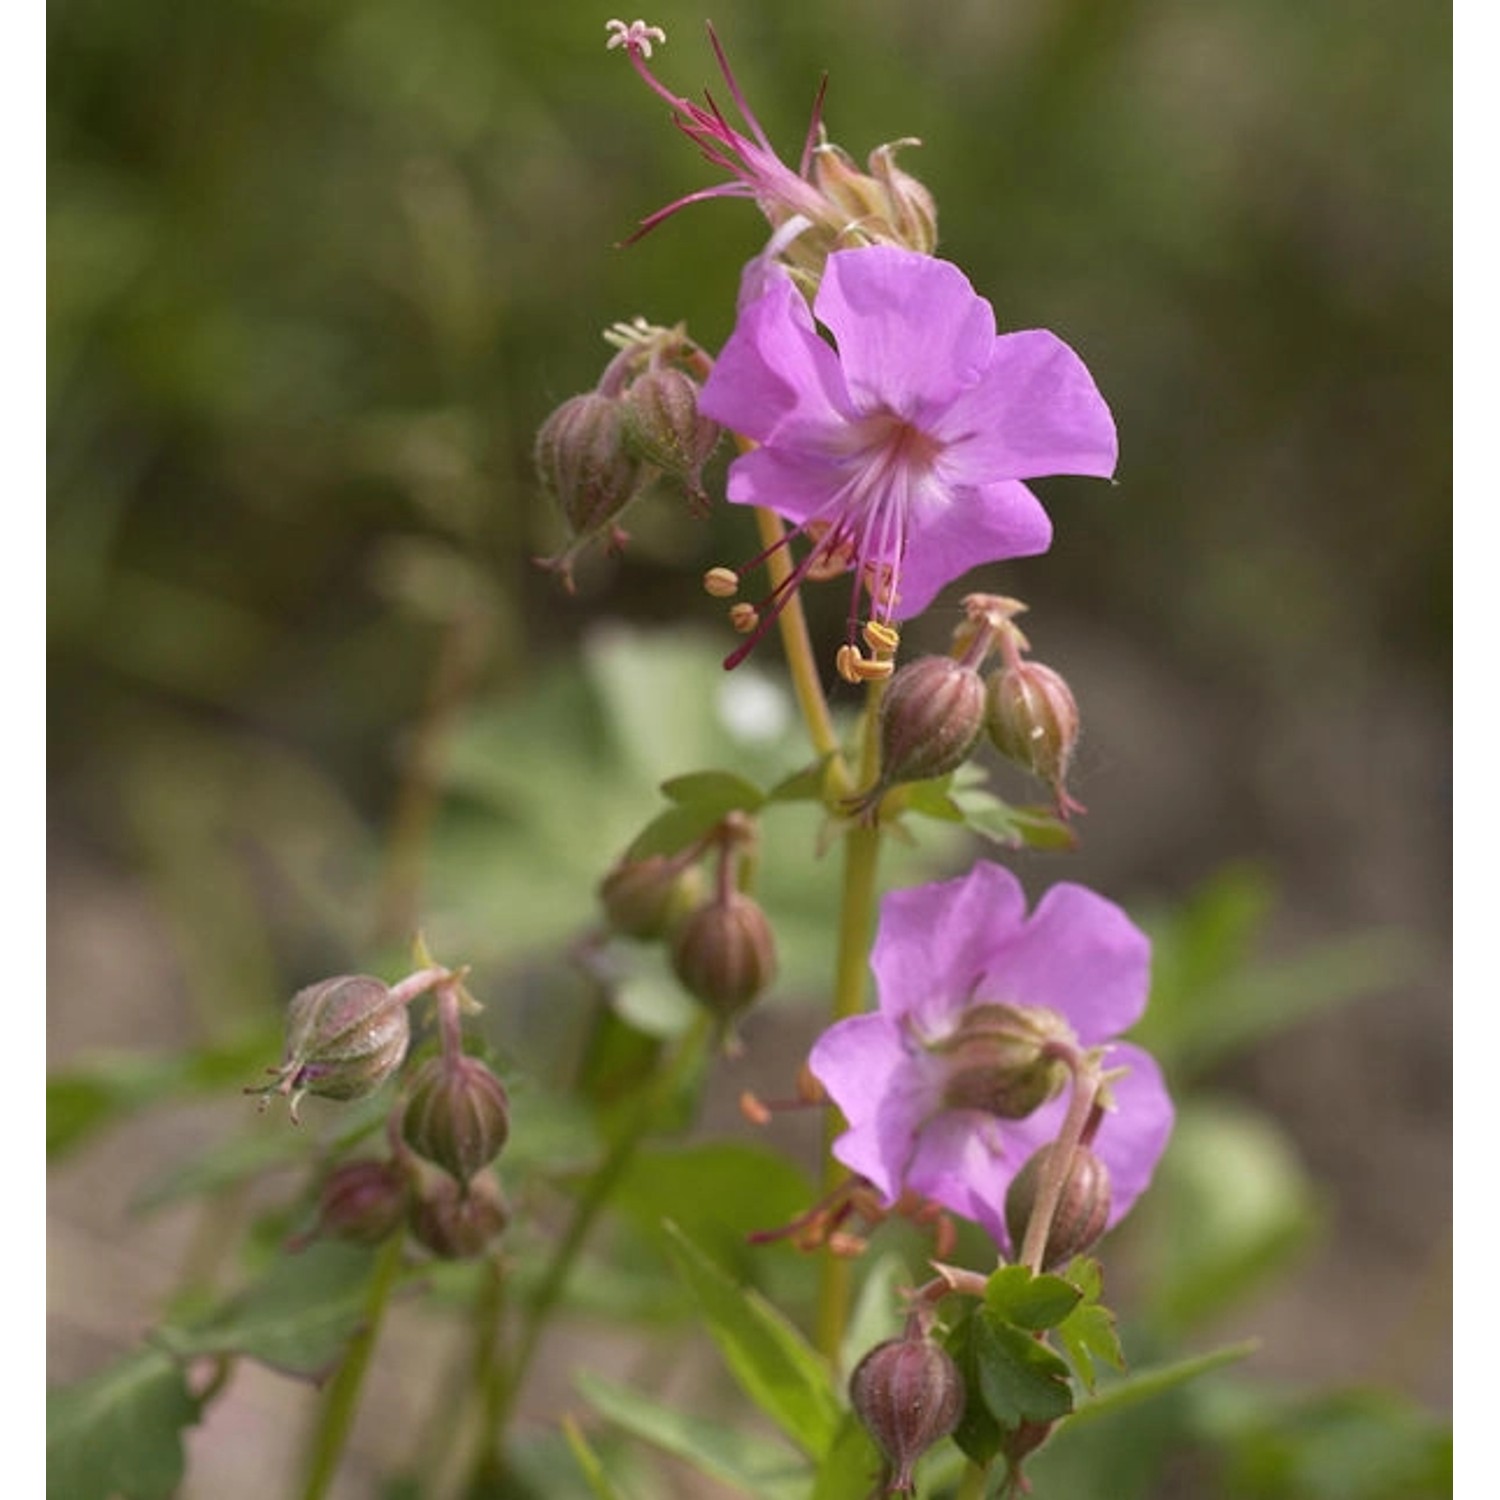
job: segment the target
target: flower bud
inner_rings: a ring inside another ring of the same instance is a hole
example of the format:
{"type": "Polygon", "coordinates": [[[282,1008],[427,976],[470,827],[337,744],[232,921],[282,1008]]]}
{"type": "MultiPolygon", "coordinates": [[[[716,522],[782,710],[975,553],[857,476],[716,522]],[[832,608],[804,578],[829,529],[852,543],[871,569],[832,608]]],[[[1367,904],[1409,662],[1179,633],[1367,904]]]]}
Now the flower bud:
{"type": "Polygon", "coordinates": [[[894,1470],[886,1493],[910,1493],[913,1488],[913,1469],[920,1456],[957,1427],[965,1407],[964,1380],[951,1356],[940,1346],[925,1338],[900,1338],[877,1345],[857,1365],[850,1379],[850,1396],[854,1410],[894,1470]]]}
{"type": "Polygon", "coordinates": [[[681,482],[695,500],[704,499],[701,471],[720,441],[722,428],[698,412],[698,386],[685,372],[673,366],[661,365],[646,370],[630,384],[623,399],[624,433],[627,444],[643,460],[681,482]]]}
{"type": "Polygon", "coordinates": [[[664,855],[652,855],[640,860],[622,860],[605,876],[598,891],[610,927],[620,934],[643,940],[662,938],[701,900],[702,876],[697,868],[664,855]]]}
{"type": "Polygon", "coordinates": [[[1054,788],[1060,797],[1079,734],[1080,720],[1076,702],[1065,680],[1049,667],[1031,661],[1019,660],[992,674],[988,682],[985,724],[992,741],[1002,754],[1054,788]]]}
{"type": "Polygon", "coordinates": [[[325,1178],[320,1189],[319,1231],[336,1238],[371,1246],[381,1243],[403,1225],[409,1206],[410,1188],[408,1177],[394,1162],[360,1158],[337,1165],[325,1178]]]}
{"type": "Polygon", "coordinates": [[[870,169],[881,182],[891,206],[889,215],[898,243],[923,253],[932,253],[937,243],[937,212],[933,195],[918,179],[895,165],[895,153],[901,146],[921,144],[913,138],[906,138],[874,149],[869,158],[870,169]]]}
{"type": "Polygon", "coordinates": [[[409,1043],[410,1025],[404,1002],[393,998],[385,983],[367,976],[340,976],[303,989],[289,1002],[284,1059],[273,1083],[255,1092],[288,1094],[293,1121],[301,1098],[310,1093],[344,1102],[372,1094],[402,1063],[409,1043]]]}
{"type": "Polygon", "coordinates": [[[557,500],[575,540],[552,564],[566,576],[577,549],[608,527],[641,490],[650,476],[647,467],[626,442],[624,406],[620,400],[595,391],[573,397],[552,412],[539,429],[535,445],[535,461],[540,482],[557,500]]]}
{"type": "Polygon", "coordinates": [[[477,1058],[437,1056],[423,1063],[413,1078],[401,1125],[403,1139],[416,1154],[442,1167],[460,1183],[466,1183],[498,1155],[509,1135],[508,1097],[503,1086],[491,1070],[477,1058]]]}
{"type": "Polygon", "coordinates": [[[681,923],[672,940],[671,957],[674,971],[686,990],[725,1021],[749,1006],[774,978],[777,966],[774,936],[765,912],[753,898],[741,892],[733,891],[702,904],[681,923]]]}
{"type": "MultiPolygon", "coordinates": [[[[1092,1247],[1107,1229],[1112,1203],[1112,1189],[1108,1168],[1088,1146],[1077,1146],[1074,1151],[1066,1180],[1055,1210],[1042,1255],[1043,1271],[1063,1264],[1092,1247]]],[[[1005,1201],[1005,1220],[1013,1249],[1020,1250],[1047,1164],[1053,1157],[1058,1146],[1053,1142],[1034,1153],[1011,1182],[1005,1201]]]]}
{"type": "Polygon", "coordinates": [[[444,1259],[468,1259],[482,1254],[503,1231],[510,1220],[497,1182],[492,1173],[482,1172],[464,1185],[445,1175],[434,1177],[425,1187],[411,1210],[409,1225],[414,1238],[435,1255],[444,1259]]]}
{"type": "Polygon", "coordinates": [[[1023,1119],[1061,1092],[1069,1076],[1066,1063],[1051,1052],[1051,1042],[1072,1040],[1072,1032],[1060,1017],[1045,1008],[986,1003],[970,1007],[957,1031],[932,1050],[946,1064],[941,1098],[945,1109],[977,1109],[1003,1119],[1023,1119]]]}
{"type": "Polygon", "coordinates": [[[983,680],[975,670],[946,656],[924,656],[900,669],[891,679],[881,704],[880,732],[882,757],[881,782],[886,785],[930,779],[947,774],[965,762],[984,724],[985,689],[983,680]]]}

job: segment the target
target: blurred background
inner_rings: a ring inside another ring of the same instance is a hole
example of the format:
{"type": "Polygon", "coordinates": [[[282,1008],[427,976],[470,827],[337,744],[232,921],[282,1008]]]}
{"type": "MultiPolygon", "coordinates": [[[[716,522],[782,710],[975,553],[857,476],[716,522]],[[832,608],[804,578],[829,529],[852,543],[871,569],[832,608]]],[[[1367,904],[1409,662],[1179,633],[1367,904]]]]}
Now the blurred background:
{"type": "MultiPolygon", "coordinates": [[[[540,975],[589,918],[592,882],[654,808],[655,782],[698,766],[737,722],[767,765],[782,755],[774,646],[729,690],[715,665],[727,642],[697,575],[755,550],[742,513],[695,521],[668,495],[642,502],[623,561],[591,560],[571,598],[531,562],[563,539],[531,470],[532,434],[551,408],[598,378],[609,323],[640,314],[717,346],[729,332],[739,268],[765,238],[757,214],[737,202],[698,205],[621,250],[640,217],[715,178],[604,37],[604,11],[498,0],[56,0],[49,10],[49,1067],[65,1074],[107,1058],[272,1037],[287,995],[314,976],[373,966],[421,921],[438,948],[471,958],[524,1062],[549,1058],[540,975]]],[[[1177,1177],[1245,1178],[1224,1212],[1262,1213],[1232,1298],[1157,1310],[1165,1327],[1261,1336],[1254,1374],[1311,1391],[1374,1386],[1434,1412],[1450,1398],[1450,21],[1445,7],[1375,0],[718,0],[710,16],[769,135],[794,161],[825,69],[829,135],[859,158],[888,139],[921,138],[901,159],[937,196],[942,245],[1011,327],[1051,327],[1084,354],[1123,436],[1117,486],[1060,479],[1038,485],[1058,527],[1052,552],[969,580],[1028,600],[1034,651],[1073,683],[1086,723],[1074,793],[1089,806],[1079,853],[1019,857],[1027,882],[1091,881],[1153,925],[1181,1091],[1206,1109],[1177,1177]]],[[[238,1096],[151,1111],[148,1088],[61,1143],[49,1211],[49,1377],[85,1376],[139,1336],[204,1245],[181,1209],[140,1215],[139,1187],[181,1160],[188,1135],[243,1127],[238,1096]]],[[[788,992],[764,1039],[795,1057],[814,1029],[819,937],[812,856],[772,890],[789,922],[788,992]]],[[[264,1433],[281,1397],[259,1391],[192,1438],[208,1495],[274,1452],[264,1433]]],[[[698,9],[670,0],[646,17],[670,35],[654,66],[682,94],[720,88],[698,9]]],[[[956,587],[918,630],[938,647],[958,616],[956,587]]],[[[815,603],[831,643],[846,599],[837,587],[815,603]]],[[[973,856],[949,838],[926,850],[932,870],[973,856]]],[[[1175,1230],[1163,1222],[1138,1237],[1170,1257],[1175,1230]]]]}

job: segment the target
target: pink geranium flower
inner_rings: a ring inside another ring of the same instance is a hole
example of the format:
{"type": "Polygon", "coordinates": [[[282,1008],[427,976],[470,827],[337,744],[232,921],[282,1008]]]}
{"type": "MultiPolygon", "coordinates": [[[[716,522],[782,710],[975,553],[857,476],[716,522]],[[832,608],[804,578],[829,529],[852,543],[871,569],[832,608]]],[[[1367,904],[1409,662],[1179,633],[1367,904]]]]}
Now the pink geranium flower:
{"type": "Polygon", "coordinates": [[[786,587],[761,608],[762,629],[801,580],[851,566],[870,597],[873,617],[886,625],[921,613],[942,587],[981,563],[1042,553],[1052,540],[1049,517],[1024,480],[1049,474],[1112,475],[1118,450],[1112,415],[1079,357],[1050,331],[997,332],[991,307],[951,263],[896,246],[878,244],[831,254],[811,311],[788,274],[774,264],[755,262],[737,324],[700,396],[702,413],[759,445],[732,463],[728,499],[774,510],[810,542],[786,587]]]}
{"type": "MultiPolygon", "coordinates": [[[[1053,1035],[1072,1038],[1081,1049],[1103,1048],[1105,1069],[1124,1071],[1110,1084],[1114,1108],[1105,1115],[1091,1144],[1113,1182],[1111,1225],[1120,1219],[1147,1186],[1170,1133],[1174,1113],[1159,1070],[1147,1052],[1115,1038],[1138,1020],[1147,1002],[1150,942],[1115,904],[1077,884],[1056,884],[1028,916],[1022,886],[1008,870],[983,861],[963,878],[890,893],[884,900],[872,961],[879,994],[878,1011],[837,1022],[822,1035],[810,1054],[809,1065],[849,1124],[833,1148],[839,1160],[872,1183],[890,1205],[909,1189],[982,1226],[1003,1249],[1012,1249],[1004,1220],[1005,1190],[1031,1153],[1056,1138],[1067,1106],[1066,1091],[1019,1119],[950,1103],[965,1021],[982,1007],[1013,1006],[1053,1035]]],[[[973,1095],[972,1066],[963,1079],[973,1095]]]]}

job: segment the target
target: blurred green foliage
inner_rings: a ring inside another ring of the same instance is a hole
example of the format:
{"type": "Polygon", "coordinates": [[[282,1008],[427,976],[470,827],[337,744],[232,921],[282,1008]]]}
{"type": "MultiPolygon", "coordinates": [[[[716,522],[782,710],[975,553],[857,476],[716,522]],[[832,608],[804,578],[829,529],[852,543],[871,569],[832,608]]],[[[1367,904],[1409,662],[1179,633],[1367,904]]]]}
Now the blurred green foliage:
{"type": "MultiPolygon", "coordinates": [[[[701,565],[753,551],[742,515],[691,522],[663,498],[632,514],[632,552],[585,569],[574,601],[530,565],[558,536],[531,474],[531,436],[550,407],[593,382],[607,355],[598,330],[637,312],[716,345],[729,330],[738,269],[764,237],[748,208],[705,204],[617,251],[640,216],[713,179],[604,38],[602,10],[499,0],[55,0],[49,11],[49,741],[56,826],[142,880],[174,939],[197,1034],[179,1058],[83,1058],[53,1085],[48,1140],[66,1150],[147,1105],[250,1080],[276,1009],[306,975],[400,951],[415,917],[506,988],[485,1019],[522,1065],[515,1098],[534,1152],[561,1180],[590,1156],[591,1121],[546,1088],[602,994],[592,976],[558,973],[554,952],[590,922],[592,883],[656,810],[663,778],[720,764],[770,783],[805,763],[795,730],[755,737],[780,689],[745,672],[735,692],[771,695],[736,719],[710,640],[647,630],[666,621],[712,624],[694,580],[701,565]]],[[[1446,9],[1389,0],[1031,0],[936,7],[895,0],[719,0],[711,17],[769,134],[793,156],[824,69],[830,135],[856,154],[908,134],[926,143],[903,160],[938,196],[944,245],[1008,322],[1052,327],[1082,349],[1115,410],[1125,447],[1114,496],[1054,480],[1057,546],[1028,565],[1025,592],[1127,628],[1145,649],[1267,735],[1288,706],[1404,672],[1443,698],[1449,633],[1450,20],[1446,9]]],[[[1211,1492],[1228,1500],[1401,1500],[1443,1493],[1448,1456],[1440,1424],[1382,1392],[1295,1393],[1222,1373],[1142,1407],[1090,1420],[1037,1458],[1038,1492],[1107,1499],[1211,1492]]],[[[1127,1232],[1132,1264],[1174,1268],[1140,1287],[1128,1350],[1188,1346],[1312,1242],[1318,1198],[1284,1136],[1263,1118],[1207,1095],[1190,1100],[1160,1184],[1127,1232]]],[[[1259,876],[1232,872],[1156,923],[1158,997],[1144,1034],[1186,1093],[1259,1038],[1410,963],[1385,935],[1316,948],[1303,963],[1245,967],[1270,904],[1259,876]]],[[[69,1392],[48,1437],[80,1464],[116,1445],[140,1494],[169,1493],[180,1471],[179,1431],[199,1414],[176,1364],[151,1345],[69,1392]]],[[[659,1319],[674,1302],[658,1256],[660,1182],[701,1180],[703,1160],[661,1151],[661,1178],[628,1180],[612,1258],[589,1262],[577,1309],[659,1319]]],[[[792,1000],[816,988],[831,899],[827,867],[802,857],[766,871],[792,1000]]],[[[654,63],[683,94],[716,87],[699,9],[671,0],[648,16],[672,37],[654,63]]],[[[265,1155],[219,1141],[175,1185],[222,1188],[278,1162],[312,1163],[322,1145],[284,1137],[265,1155]]],[[[642,1055],[676,1024],[648,957],[613,977],[642,1055]]],[[[771,1217],[788,1211],[796,1179],[719,1146],[709,1166],[771,1217]]],[[[552,1434],[529,1443],[517,1467],[539,1495],[582,1494],[573,1457],[552,1434]]],[[[889,873],[914,878],[951,847],[948,830],[924,821],[922,845],[889,873]]],[[[625,1483],[640,1470],[608,1429],[590,1437],[625,1483]]],[[[809,849],[817,820],[789,805],[785,838],[809,849]]],[[[57,1479],[75,1500],[110,1480],[74,1470],[57,1479]]],[[[840,590],[814,600],[816,623],[837,629],[840,590]]],[[[708,1239],[742,1279],[753,1266],[708,1239]]]]}

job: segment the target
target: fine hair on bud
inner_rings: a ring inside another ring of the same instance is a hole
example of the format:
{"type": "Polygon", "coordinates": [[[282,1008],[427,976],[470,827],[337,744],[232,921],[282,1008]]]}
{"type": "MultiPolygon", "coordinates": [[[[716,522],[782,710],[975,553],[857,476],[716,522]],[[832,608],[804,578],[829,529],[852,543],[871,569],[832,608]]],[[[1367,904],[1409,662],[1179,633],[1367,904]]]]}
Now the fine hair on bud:
{"type": "Polygon", "coordinates": [[[496,1075],[477,1057],[441,1055],[424,1061],[411,1081],[400,1125],[405,1143],[421,1157],[441,1167],[463,1185],[497,1157],[509,1137],[508,1096],[496,1075]]]}
{"type": "Polygon", "coordinates": [[[983,728],[985,695],[983,678],[971,667],[945,656],[926,656],[896,671],[885,691],[880,713],[881,777],[887,785],[930,779],[952,772],[968,758],[983,728]]]}
{"type": "Polygon", "coordinates": [[[405,1004],[380,979],[356,975],[336,977],[305,988],[294,996],[288,1007],[284,1056],[273,1083],[253,1092],[288,1095],[292,1119],[296,1121],[302,1096],[312,1094],[338,1101],[358,1100],[374,1092],[400,1067],[410,1042],[410,1023],[405,1004]]]}
{"type": "MultiPolygon", "coordinates": [[[[1050,1270],[1089,1250],[1098,1241],[1108,1227],[1112,1204],[1112,1184],[1106,1164],[1088,1147],[1081,1144],[1074,1149],[1064,1186],[1058,1200],[1042,1253],[1042,1269],[1050,1270]]],[[[1056,1142],[1041,1148],[1030,1157],[1008,1187],[1005,1203],[1005,1222],[1014,1249],[1018,1250],[1025,1238],[1043,1176],[1058,1150],[1056,1142]]]]}
{"type": "Polygon", "coordinates": [[[702,899],[703,875],[697,865],[684,865],[681,859],[658,854],[635,860],[621,860],[601,881],[598,894],[610,927],[619,934],[644,941],[661,939],[702,899]]]}
{"type": "Polygon", "coordinates": [[[956,1363],[942,1347],[926,1337],[905,1337],[878,1344],[863,1357],[850,1378],[851,1405],[892,1469],[886,1493],[910,1493],[914,1487],[913,1468],[922,1455],[957,1428],[965,1406],[965,1385],[956,1363]]]}
{"type": "Polygon", "coordinates": [[[681,922],[673,937],[671,949],[672,968],[685,989],[720,1019],[728,1020],[749,1007],[774,979],[777,967],[775,937],[764,911],[754,899],[741,891],[730,891],[705,902],[681,922]]]}
{"type": "Polygon", "coordinates": [[[504,1231],[510,1219],[495,1175],[484,1170],[468,1183],[460,1183],[445,1173],[432,1175],[424,1184],[409,1214],[409,1227],[414,1239],[439,1259],[469,1259],[484,1253],[504,1231]]]}

